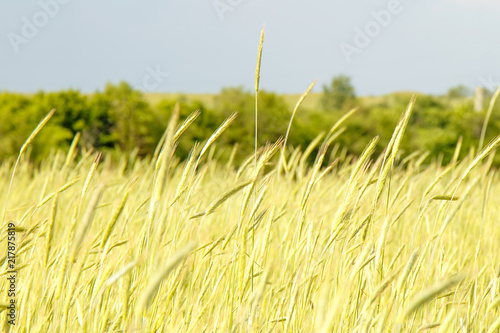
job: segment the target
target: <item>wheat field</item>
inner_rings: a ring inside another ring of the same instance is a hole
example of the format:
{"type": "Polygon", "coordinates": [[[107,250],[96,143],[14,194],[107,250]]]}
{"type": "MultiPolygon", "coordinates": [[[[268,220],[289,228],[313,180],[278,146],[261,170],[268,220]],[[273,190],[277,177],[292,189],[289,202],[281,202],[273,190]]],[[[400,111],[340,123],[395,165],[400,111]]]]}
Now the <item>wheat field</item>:
{"type": "MultiPolygon", "coordinates": [[[[261,148],[239,167],[218,160],[216,141],[237,115],[230,116],[213,135],[203,143],[194,146],[188,160],[180,161],[175,155],[176,144],[199,113],[180,123],[175,112],[153,158],[144,160],[125,153],[117,163],[109,156],[90,151],[77,152],[78,135],[68,153],[55,152],[36,168],[29,162],[27,149],[52,113],[40,124],[22,148],[17,161],[4,162],[0,169],[1,203],[4,208],[1,247],[7,249],[8,225],[15,226],[16,326],[10,325],[7,293],[2,293],[0,306],[3,331],[18,332],[412,332],[498,332],[500,325],[500,225],[500,179],[491,162],[500,139],[493,140],[485,148],[460,161],[455,157],[449,165],[425,164],[426,154],[399,155],[398,151],[415,99],[411,100],[383,154],[374,156],[378,138],[373,139],[360,157],[347,156],[338,146],[332,149],[344,117],[327,133],[322,133],[304,150],[290,148],[285,152],[283,139],[261,148]],[[313,166],[306,161],[315,158],[313,166]]],[[[7,256],[3,256],[1,290],[9,289],[7,256]]]]}
{"type": "MultiPolygon", "coordinates": [[[[118,162],[109,154],[77,149],[80,136],[76,136],[67,154],[57,150],[36,167],[29,161],[29,146],[56,111],[52,110],[27,139],[16,161],[3,161],[0,167],[0,203],[3,208],[0,243],[6,254],[1,258],[0,313],[4,332],[432,332],[500,332],[500,178],[492,164],[500,136],[483,147],[484,134],[477,152],[470,151],[465,159],[459,160],[461,145],[458,141],[454,157],[447,166],[435,161],[426,165],[427,153],[401,154],[399,148],[417,99],[410,99],[383,154],[374,156],[379,137],[374,137],[359,157],[350,156],[334,142],[344,129],[341,125],[355,110],[350,111],[325,133],[320,133],[305,150],[286,148],[291,125],[283,138],[258,149],[241,165],[218,160],[217,140],[238,115],[230,115],[206,141],[193,146],[188,160],[180,161],[175,154],[176,145],[200,113],[196,111],[181,123],[178,104],[153,157],[142,160],[133,154],[121,154],[118,162]]],[[[264,34],[262,30],[255,77],[255,121],[257,125],[260,70],[264,34]]],[[[290,125],[295,114],[315,83],[300,98],[290,118],[290,125]]]]}

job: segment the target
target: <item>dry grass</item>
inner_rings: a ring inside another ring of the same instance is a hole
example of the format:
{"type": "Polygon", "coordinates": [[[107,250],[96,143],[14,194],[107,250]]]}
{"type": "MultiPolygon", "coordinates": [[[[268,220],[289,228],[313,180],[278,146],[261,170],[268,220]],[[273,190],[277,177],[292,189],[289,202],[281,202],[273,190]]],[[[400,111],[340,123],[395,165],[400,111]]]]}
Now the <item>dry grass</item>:
{"type": "MultiPolygon", "coordinates": [[[[175,157],[175,116],[155,161],[136,160],[130,166],[115,165],[105,156],[84,154],[75,158],[74,148],[65,157],[59,151],[36,169],[22,156],[16,165],[5,163],[0,167],[0,187],[7,188],[16,169],[8,199],[4,191],[0,203],[7,205],[2,231],[1,246],[6,249],[6,223],[13,220],[17,226],[18,316],[17,332],[85,331],[90,332],[151,331],[174,332],[317,332],[458,331],[495,332],[499,327],[500,261],[498,217],[500,213],[500,184],[497,172],[491,169],[488,157],[499,142],[494,141],[476,156],[445,166],[434,164],[422,168],[419,154],[399,163],[397,149],[411,111],[412,101],[396,130],[391,146],[382,157],[372,156],[377,140],[373,140],[359,159],[325,154],[330,140],[324,140],[315,164],[310,167],[293,161],[301,158],[294,152],[281,156],[282,141],[260,150],[240,169],[219,162],[204,152],[230,123],[228,119],[211,139],[193,151],[189,159],[181,163],[175,157]],[[278,171],[280,158],[286,158],[287,174],[279,176],[278,171]]],[[[1,279],[0,288],[6,290],[8,281],[1,279]]],[[[3,274],[7,271],[5,258],[1,261],[3,274]]],[[[9,300],[4,293],[0,303],[7,304],[9,300]]]]}

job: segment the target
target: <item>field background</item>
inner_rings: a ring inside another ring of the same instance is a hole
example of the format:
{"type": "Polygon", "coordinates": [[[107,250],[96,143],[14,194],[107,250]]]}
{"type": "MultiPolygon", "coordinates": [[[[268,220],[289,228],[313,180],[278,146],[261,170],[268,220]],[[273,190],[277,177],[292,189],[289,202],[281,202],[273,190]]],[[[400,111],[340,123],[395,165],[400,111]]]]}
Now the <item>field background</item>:
{"type": "MultiPolygon", "coordinates": [[[[46,113],[54,107],[57,111],[49,126],[50,135],[42,133],[33,144],[29,152],[31,160],[38,162],[49,156],[52,150],[60,149],[67,152],[75,135],[80,134],[79,149],[130,153],[134,151],[140,159],[154,154],[157,144],[161,139],[173,111],[178,106],[180,120],[184,122],[195,110],[199,113],[190,128],[183,136],[176,151],[180,159],[186,159],[194,143],[203,141],[213,133],[222,122],[234,112],[239,113],[234,123],[215,144],[221,149],[218,158],[228,163],[235,148],[233,159],[236,166],[240,165],[254,149],[254,95],[241,87],[228,87],[215,94],[142,93],[124,82],[116,84],[108,84],[103,90],[85,94],[74,90],[51,92],[42,91],[32,94],[22,94],[7,92],[0,92],[0,133],[4,139],[0,144],[0,159],[14,159],[23,144],[26,136],[46,113]]],[[[279,94],[267,91],[259,91],[258,147],[275,141],[286,133],[293,114],[287,145],[289,149],[305,149],[320,135],[326,135],[333,124],[354,108],[358,110],[342,125],[343,130],[330,148],[329,154],[335,149],[345,149],[345,154],[359,156],[372,137],[380,135],[380,144],[376,148],[376,154],[380,154],[389,141],[399,116],[414,93],[401,92],[380,96],[356,96],[348,78],[342,76],[331,81],[341,86],[319,93],[309,93],[294,114],[294,107],[302,94],[279,94]]],[[[458,142],[462,146],[459,158],[464,158],[471,149],[477,149],[480,141],[487,142],[500,132],[500,111],[497,105],[491,111],[489,121],[483,138],[483,130],[489,99],[485,100],[484,109],[479,112],[474,111],[472,97],[454,87],[447,95],[439,96],[416,93],[418,97],[406,136],[402,139],[401,154],[409,155],[415,152],[429,153],[424,165],[435,161],[450,162],[458,142]]],[[[500,158],[495,158],[494,165],[500,165],[500,158]]]]}
{"type": "MultiPolygon", "coordinates": [[[[145,93],[145,97],[148,102],[154,105],[158,104],[163,100],[183,100],[190,102],[200,101],[209,108],[215,108],[216,106],[215,100],[218,94],[211,94],[171,93],[145,93]]],[[[390,98],[390,95],[400,95],[409,97],[413,94],[419,94],[416,92],[398,92],[385,96],[365,96],[359,97],[360,104],[367,106],[372,106],[380,103],[390,98]]],[[[310,110],[316,110],[321,109],[321,101],[322,93],[309,93],[301,105],[302,105],[303,109],[310,110]]],[[[278,94],[283,99],[290,109],[293,109],[299,99],[302,95],[302,93],[298,93],[294,94],[278,94]]],[[[459,98],[453,101],[456,105],[467,101],[469,98],[459,98]]],[[[442,99],[448,102],[447,98],[443,97],[442,99]]]]}

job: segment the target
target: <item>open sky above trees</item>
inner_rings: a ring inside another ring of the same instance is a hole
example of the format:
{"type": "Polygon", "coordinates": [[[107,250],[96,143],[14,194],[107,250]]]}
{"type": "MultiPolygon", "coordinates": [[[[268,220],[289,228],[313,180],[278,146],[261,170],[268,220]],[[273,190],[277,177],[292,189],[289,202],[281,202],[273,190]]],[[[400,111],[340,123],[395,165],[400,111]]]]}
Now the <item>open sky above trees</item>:
{"type": "Polygon", "coordinates": [[[222,87],[242,85],[247,88],[252,88],[257,44],[262,23],[266,23],[266,38],[262,68],[261,86],[268,90],[286,93],[300,93],[315,79],[326,84],[333,76],[344,73],[352,78],[359,95],[378,95],[398,91],[415,91],[438,94],[445,93],[449,87],[460,84],[473,88],[480,85],[494,86],[500,79],[498,63],[500,48],[498,42],[500,2],[491,0],[467,1],[443,0],[381,0],[339,1],[255,0],[163,1],[155,0],[144,2],[129,1],[28,0],[24,1],[3,1],[0,5],[0,89],[23,92],[33,92],[39,89],[54,90],[73,88],[88,92],[100,89],[108,82],[128,81],[133,87],[147,91],[218,92],[222,87]],[[154,83],[144,85],[145,78],[158,68],[158,73],[167,73],[154,83]],[[342,48],[343,43],[351,45],[359,51],[346,58],[342,48]],[[368,29],[373,37],[359,35],[368,29]]]}

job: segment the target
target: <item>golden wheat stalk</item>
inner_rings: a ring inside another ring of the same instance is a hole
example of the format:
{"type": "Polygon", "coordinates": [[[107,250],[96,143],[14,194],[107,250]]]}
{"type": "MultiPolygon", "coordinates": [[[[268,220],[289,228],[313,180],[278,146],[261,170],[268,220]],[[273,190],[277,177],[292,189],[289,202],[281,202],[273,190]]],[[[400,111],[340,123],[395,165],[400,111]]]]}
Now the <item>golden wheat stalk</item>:
{"type": "Polygon", "coordinates": [[[213,143],[227,128],[234,121],[238,115],[238,113],[237,112],[233,112],[229,117],[225,119],[223,123],[217,129],[209,138],[203,147],[199,155],[195,165],[194,171],[196,171],[197,167],[199,164],[199,162],[209,148],[213,143]]]}
{"type": "Polygon", "coordinates": [[[324,254],[343,228],[343,224],[346,213],[348,208],[352,201],[354,190],[358,187],[359,179],[358,175],[369,159],[373,153],[375,149],[379,139],[378,137],[374,137],[370,142],[365,148],[362,154],[355,165],[350,177],[346,186],[347,192],[342,203],[340,207],[337,211],[334,219],[332,222],[332,231],[323,250],[324,254]]]}
{"type": "Polygon", "coordinates": [[[366,235],[376,210],[379,201],[386,183],[389,173],[397,156],[398,150],[413,110],[416,100],[416,96],[413,95],[404,113],[402,114],[401,119],[396,128],[390,141],[384,156],[379,177],[378,178],[376,189],[376,194],[372,204],[370,219],[365,228],[363,238],[366,238],[366,235]]]}
{"type": "Polygon", "coordinates": [[[175,108],[166,131],[166,136],[164,144],[163,144],[155,164],[155,168],[153,189],[147,217],[147,222],[148,228],[150,227],[153,220],[166,183],[168,170],[169,170],[172,155],[174,142],[173,140],[175,128],[177,124],[179,116],[179,108],[175,108]]]}
{"type": "Polygon", "coordinates": [[[95,158],[91,166],[91,168],[87,176],[82,189],[81,196],[81,201],[84,198],[92,180],[95,172],[99,164],[101,157],[101,153],[98,153],[95,158]]]}
{"type": "Polygon", "coordinates": [[[175,103],[173,111],[166,129],[165,130],[156,147],[153,156],[153,161],[158,161],[159,155],[163,148],[164,150],[165,141],[167,140],[167,136],[172,133],[176,124],[173,124],[172,121],[177,114],[177,117],[180,113],[180,104],[181,103],[177,102],[175,103]]]}
{"type": "Polygon", "coordinates": [[[180,180],[178,184],[174,198],[169,205],[169,207],[171,206],[180,199],[183,194],[184,194],[188,187],[186,184],[189,175],[193,165],[195,161],[194,157],[197,151],[198,147],[198,143],[195,143],[189,154],[188,158],[186,163],[180,180]]]}
{"type": "Polygon", "coordinates": [[[286,147],[293,120],[298,109],[310,92],[317,82],[317,80],[310,84],[310,85],[307,89],[299,99],[295,106],[290,119],[288,127],[286,133],[283,146],[282,151],[281,157],[278,169],[278,173],[282,172],[281,171],[281,166],[283,162],[286,171],[287,168],[285,155],[286,147]]]}
{"type": "Polygon", "coordinates": [[[199,217],[208,215],[212,213],[223,203],[232,196],[238,192],[252,183],[252,181],[248,181],[241,184],[235,185],[234,187],[227,191],[218,198],[211,204],[209,206],[205,211],[201,212],[198,213],[190,217],[190,219],[198,218],[199,217]]]}
{"type": "Polygon", "coordinates": [[[401,314],[402,319],[408,318],[410,315],[442,293],[457,284],[461,282],[466,276],[460,274],[446,280],[440,282],[435,285],[428,288],[424,290],[415,296],[403,310],[401,314]]]}
{"type": "Polygon", "coordinates": [[[201,113],[199,110],[196,110],[190,114],[180,126],[177,130],[174,135],[173,141],[175,142],[179,140],[179,139],[182,135],[187,129],[196,119],[201,113]]]}
{"type": "Polygon", "coordinates": [[[77,145],[81,136],[80,132],[78,132],[73,139],[64,164],[62,169],[61,172],[62,173],[65,171],[73,159],[76,148],[77,145]]]}
{"type": "Polygon", "coordinates": [[[196,248],[196,243],[190,243],[175,253],[174,254],[165,265],[155,276],[151,278],[146,287],[141,293],[140,298],[137,304],[137,315],[140,315],[141,311],[146,310],[159,288],[162,281],[172,272],[175,267],[181,263],[184,259],[192,250],[196,248]]]}
{"type": "Polygon", "coordinates": [[[56,192],[51,209],[50,221],[48,226],[47,233],[47,239],[45,257],[45,267],[47,267],[51,248],[52,246],[52,242],[54,234],[55,225],[57,213],[58,196],[58,192],[56,192]]]}
{"type": "Polygon", "coordinates": [[[104,232],[102,236],[102,239],[100,245],[100,249],[101,251],[105,248],[118,220],[124,209],[124,208],[129,196],[130,190],[127,190],[118,208],[114,213],[111,219],[106,227],[104,232]]]}
{"type": "Polygon", "coordinates": [[[117,272],[111,276],[105,281],[104,286],[108,287],[112,285],[122,277],[130,271],[137,265],[138,261],[139,260],[135,260],[127,264],[117,272]]]}
{"type": "Polygon", "coordinates": [[[498,87],[495,92],[492,98],[491,98],[489,106],[484,120],[481,132],[480,139],[478,147],[479,152],[482,148],[484,143],[486,132],[490,117],[497,100],[500,95],[500,87],[498,87]]]}
{"type": "Polygon", "coordinates": [[[499,135],[490,142],[474,159],[469,165],[459,180],[457,185],[456,185],[454,193],[455,193],[463,181],[469,174],[473,168],[477,166],[477,164],[481,161],[493,151],[500,145],[500,135],[499,135]]]}
{"type": "Polygon", "coordinates": [[[32,142],[36,136],[47,123],[54,114],[56,110],[52,109],[46,116],[37,126],[33,132],[30,135],[23,145],[20,150],[12,171],[6,196],[4,208],[2,213],[2,217],[0,221],[3,225],[5,219],[5,215],[7,210],[8,204],[9,199],[15,174],[20,161],[22,156],[28,147],[32,142]]]}
{"type": "Polygon", "coordinates": [[[80,247],[92,223],[98,203],[100,199],[105,188],[103,184],[98,185],[90,199],[81,221],[73,239],[71,253],[70,258],[70,262],[74,262],[79,251],[80,251],[80,247]]]}

